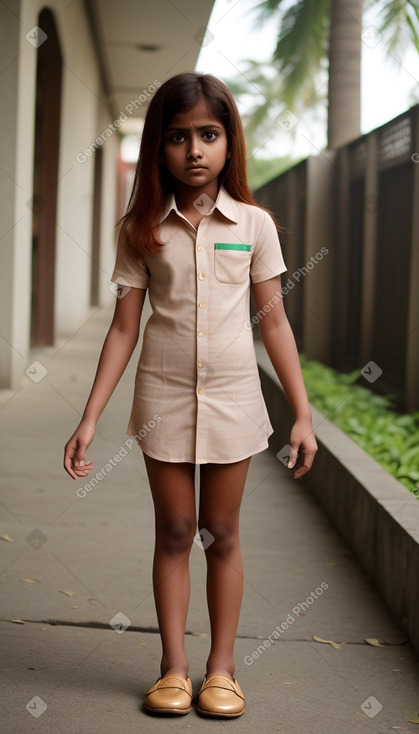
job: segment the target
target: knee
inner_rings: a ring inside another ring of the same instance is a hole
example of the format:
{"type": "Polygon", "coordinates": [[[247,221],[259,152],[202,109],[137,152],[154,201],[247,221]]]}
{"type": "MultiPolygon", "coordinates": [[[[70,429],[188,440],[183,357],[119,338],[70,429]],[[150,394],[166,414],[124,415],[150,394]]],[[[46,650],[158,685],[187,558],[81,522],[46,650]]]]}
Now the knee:
{"type": "Polygon", "coordinates": [[[205,526],[206,533],[203,532],[204,528],[200,528],[203,538],[203,544],[207,543],[205,550],[208,555],[227,557],[233,553],[237,548],[239,544],[239,537],[237,528],[226,522],[221,521],[210,523],[205,526]]]}
{"type": "Polygon", "coordinates": [[[156,540],[160,548],[171,555],[176,554],[181,554],[191,549],[192,544],[195,532],[195,521],[190,521],[180,518],[170,523],[160,526],[157,530],[156,540]]]}

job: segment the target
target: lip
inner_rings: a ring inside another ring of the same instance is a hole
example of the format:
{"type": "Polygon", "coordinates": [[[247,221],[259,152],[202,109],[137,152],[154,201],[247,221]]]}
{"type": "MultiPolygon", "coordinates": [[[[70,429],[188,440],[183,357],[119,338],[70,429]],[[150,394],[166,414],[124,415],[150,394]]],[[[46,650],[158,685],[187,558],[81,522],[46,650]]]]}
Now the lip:
{"type": "Polygon", "coordinates": [[[186,170],[191,171],[199,171],[206,170],[208,169],[204,166],[191,166],[187,168],[186,169],[186,170]]]}

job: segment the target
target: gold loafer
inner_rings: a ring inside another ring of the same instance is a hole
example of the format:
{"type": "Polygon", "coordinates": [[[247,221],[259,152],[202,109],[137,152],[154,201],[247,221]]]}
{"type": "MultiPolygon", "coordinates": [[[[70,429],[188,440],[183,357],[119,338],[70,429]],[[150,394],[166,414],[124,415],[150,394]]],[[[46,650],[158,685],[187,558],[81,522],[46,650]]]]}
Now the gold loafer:
{"type": "Polygon", "coordinates": [[[184,715],[190,712],[192,708],[191,704],[192,698],[192,683],[189,677],[185,679],[172,674],[168,674],[158,679],[156,683],[150,688],[145,697],[144,706],[146,710],[153,713],[174,714],[184,715]]]}
{"type": "Polygon", "coordinates": [[[223,717],[237,717],[243,714],[245,709],[245,701],[243,692],[237,680],[232,681],[224,676],[214,676],[207,679],[206,676],[198,693],[197,709],[198,713],[206,716],[223,717]]]}

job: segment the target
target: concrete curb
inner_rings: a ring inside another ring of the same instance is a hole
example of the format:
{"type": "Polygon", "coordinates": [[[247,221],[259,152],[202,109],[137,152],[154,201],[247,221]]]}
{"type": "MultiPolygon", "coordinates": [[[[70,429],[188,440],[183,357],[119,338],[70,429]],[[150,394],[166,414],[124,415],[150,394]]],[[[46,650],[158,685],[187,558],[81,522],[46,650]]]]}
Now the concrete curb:
{"type": "MultiPolygon", "coordinates": [[[[345,434],[328,420],[317,409],[312,408],[313,422],[319,449],[312,469],[303,481],[315,494],[338,530],[343,535],[391,611],[396,620],[407,633],[417,653],[419,653],[419,628],[417,624],[419,613],[419,502],[405,487],[383,469],[345,434]]],[[[262,388],[273,428],[275,432],[270,440],[270,450],[276,453],[289,442],[289,430],[293,420],[293,415],[275,372],[262,345],[255,343],[262,388]]]]}

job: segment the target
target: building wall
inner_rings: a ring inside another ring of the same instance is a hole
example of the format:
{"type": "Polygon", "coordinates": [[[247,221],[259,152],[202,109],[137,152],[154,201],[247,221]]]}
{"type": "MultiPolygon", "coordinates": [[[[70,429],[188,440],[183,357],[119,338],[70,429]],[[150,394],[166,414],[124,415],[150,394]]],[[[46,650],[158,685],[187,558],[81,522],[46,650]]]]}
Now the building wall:
{"type": "MultiPolygon", "coordinates": [[[[57,205],[55,299],[55,341],[69,336],[85,322],[91,312],[90,293],[94,156],[75,158],[88,148],[112,120],[101,91],[98,67],[82,1],[51,0],[47,4],[37,0],[16,0],[8,6],[0,4],[1,58],[0,92],[5,119],[2,128],[0,155],[4,171],[0,176],[0,368],[0,387],[14,389],[21,383],[25,370],[31,361],[30,346],[30,315],[32,236],[32,213],[31,206],[33,167],[37,50],[25,37],[37,24],[40,11],[46,7],[54,14],[63,60],[59,164],[57,205]]],[[[116,165],[119,145],[118,136],[115,132],[103,145],[103,160],[100,284],[100,302],[110,298],[108,287],[114,255],[115,193],[116,165]]]]}
{"type": "MultiPolygon", "coordinates": [[[[116,238],[115,226],[121,214],[117,210],[117,182],[118,178],[117,167],[119,148],[117,135],[115,132],[102,147],[103,151],[102,203],[101,224],[101,267],[99,273],[99,288],[100,304],[109,299],[109,293],[110,277],[112,273],[115,259],[117,236],[116,238]]],[[[110,123],[109,113],[101,106],[99,112],[99,131],[103,132],[110,123]]]]}
{"type": "Polygon", "coordinates": [[[31,67],[28,63],[29,54],[22,54],[21,49],[22,24],[19,17],[20,3],[15,3],[12,11],[5,4],[0,4],[0,49],[1,59],[0,94],[2,102],[2,134],[0,138],[0,318],[0,378],[2,387],[11,386],[13,373],[22,366],[27,344],[27,315],[29,308],[28,294],[30,275],[27,254],[28,244],[31,240],[31,215],[24,202],[30,198],[32,165],[33,126],[25,124],[31,117],[34,96],[30,94],[33,85],[31,67]],[[29,96],[25,98],[25,85],[29,96]],[[26,107],[28,114],[22,115],[26,107]],[[21,84],[22,78],[27,84],[21,84]]]}

